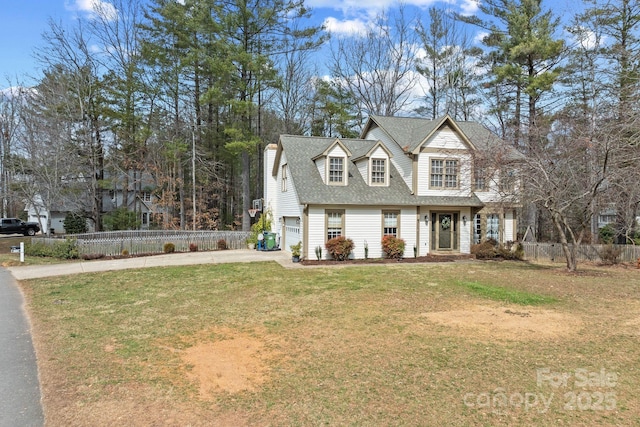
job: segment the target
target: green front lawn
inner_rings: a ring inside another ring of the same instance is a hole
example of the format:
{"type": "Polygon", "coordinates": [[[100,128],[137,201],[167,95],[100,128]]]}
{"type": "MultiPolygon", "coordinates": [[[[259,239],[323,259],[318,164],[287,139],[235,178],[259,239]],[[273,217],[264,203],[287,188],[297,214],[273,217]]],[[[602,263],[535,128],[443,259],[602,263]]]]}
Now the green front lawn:
{"type": "Polygon", "coordinates": [[[640,408],[636,385],[640,383],[640,269],[586,267],[575,275],[558,268],[511,262],[465,262],[434,264],[397,264],[341,268],[305,268],[288,270],[275,263],[210,265],[125,271],[35,280],[23,283],[34,325],[48,425],[306,425],[545,425],[632,425],[640,423],[640,408]],[[615,375],[616,382],[596,382],[597,378],[615,375]]]}

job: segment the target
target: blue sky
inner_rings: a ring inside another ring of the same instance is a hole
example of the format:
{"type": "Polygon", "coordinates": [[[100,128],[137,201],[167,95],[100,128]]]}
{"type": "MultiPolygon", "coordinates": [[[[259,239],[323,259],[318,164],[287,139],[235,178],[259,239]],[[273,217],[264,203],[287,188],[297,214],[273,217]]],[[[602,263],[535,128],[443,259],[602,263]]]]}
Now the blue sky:
{"type": "MultiPolygon", "coordinates": [[[[32,83],[34,76],[39,76],[38,65],[33,56],[35,48],[43,46],[42,34],[47,30],[50,19],[71,26],[78,17],[89,14],[93,5],[98,2],[108,2],[108,0],[0,0],[0,14],[1,18],[0,33],[0,87],[5,87],[10,83],[32,83]]],[[[369,20],[382,10],[391,10],[397,7],[400,2],[396,0],[306,0],[306,4],[313,9],[313,17],[317,24],[324,23],[333,33],[356,33],[366,26],[369,20]]],[[[403,0],[413,13],[422,11],[423,16],[427,16],[426,9],[431,6],[450,7],[461,13],[472,14],[477,10],[476,0],[403,0]]],[[[574,5],[577,0],[547,0],[547,7],[553,6],[554,12],[560,14],[570,11],[572,2],[574,5]]]]}

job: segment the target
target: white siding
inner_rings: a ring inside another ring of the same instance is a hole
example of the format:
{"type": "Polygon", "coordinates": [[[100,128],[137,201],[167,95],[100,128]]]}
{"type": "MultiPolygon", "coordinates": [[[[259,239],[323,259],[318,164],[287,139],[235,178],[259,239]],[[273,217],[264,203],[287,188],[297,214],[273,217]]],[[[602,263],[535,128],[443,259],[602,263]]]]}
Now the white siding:
{"type": "Polygon", "coordinates": [[[388,185],[389,174],[389,156],[385,150],[381,147],[377,147],[374,151],[369,158],[362,159],[356,163],[356,165],[363,179],[368,185],[372,185],[371,182],[371,175],[370,171],[371,163],[371,159],[382,159],[386,160],[386,178],[385,185],[388,185]]]}
{"type": "Polygon", "coordinates": [[[417,245],[416,235],[417,229],[416,208],[402,208],[400,215],[400,236],[405,242],[405,247],[404,258],[410,258],[414,256],[413,248],[417,245]]]}
{"type": "Polygon", "coordinates": [[[384,131],[377,127],[367,133],[364,138],[368,139],[379,140],[383,142],[386,147],[391,153],[393,157],[391,160],[393,164],[399,172],[408,187],[412,188],[412,161],[404,152],[401,146],[390,139],[384,131]]]}
{"type": "Polygon", "coordinates": [[[339,144],[335,144],[329,152],[328,155],[330,157],[347,157],[346,153],[339,144]]]}
{"type": "Polygon", "coordinates": [[[278,210],[274,212],[274,217],[276,220],[283,216],[294,217],[299,217],[301,214],[301,206],[298,202],[298,198],[295,186],[290,171],[288,177],[287,192],[281,192],[282,184],[282,165],[287,163],[286,154],[283,152],[281,156],[280,164],[278,168],[276,189],[277,187],[278,196],[276,204],[278,210]]]}
{"type": "Polygon", "coordinates": [[[504,216],[505,217],[504,224],[503,243],[510,241],[515,241],[514,232],[514,223],[515,219],[514,218],[513,211],[507,209],[504,216]]]}
{"type": "Polygon", "coordinates": [[[478,197],[483,203],[492,203],[499,202],[502,198],[498,190],[498,185],[497,181],[498,177],[498,172],[494,172],[491,176],[486,176],[485,179],[486,191],[476,191],[475,193],[478,197]]]}
{"type": "Polygon", "coordinates": [[[430,241],[431,219],[431,214],[428,208],[422,207],[419,214],[419,226],[420,240],[417,245],[418,251],[418,256],[426,256],[430,251],[430,241]],[[425,215],[428,219],[428,223],[425,225],[425,215]]]}
{"type": "Polygon", "coordinates": [[[458,134],[451,129],[447,127],[435,132],[435,133],[427,142],[425,146],[431,148],[437,149],[452,150],[465,150],[469,148],[460,138],[458,134]]]}
{"type": "Polygon", "coordinates": [[[381,158],[388,159],[388,156],[386,152],[382,147],[378,146],[374,151],[371,156],[373,158],[381,158]]]}
{"type": "Polygon", "coordinates": [[[325,225],[325,207],[309,207],[308,212],[308,224],[306,224],[308,231],[308,241],[303,243],[303,252],[307,252],[307,259],[315,259],[315,248],[318,246],[322,247],[323,259],[327,259],[325,245],[325,233],[324,229],[325,225]]]}
{"type": "Polygon", "coordinates": [[[278,179],[272,175],[273,167],[277,150],[271,144],[265,149],[264,156],[264,182],[263,184],[264,192],[263,196],[264,200],[264,207],[268,209],[270,208],[274,214],[279,210],[277,205],[279,189],[278,184],[278,179]]]}
{"type": "Polygon", "coordinates": [[[464,208],[466,209],[461,210],[459,216],[459,236],[460,234],[459,249],[460,253],[466,254],[470,254],[470,248],[473,236],[472,231],[473,219],[469,208],[464,208]],[[466,225],[464,224],[463,217],[466,217],[466,225]]]}
{"type": "MultiPolygon", "coordinates": [[[[345,223],[344,236],[353,240],[355,247],[353,256],[360,259],[365,257],[365,241],[368,246],[368,258],[381,258],[383,254],[381,244],[383,228],[382,210],[400,210],[400,238],[405,239],[405,257],[413,257],[413,248],[416,243],[416,223],[415,208],[406,208],[402,209],[394,207],[369,206],[344,209],[345,213],[344,221],[345,223]]],[[[310,259],[315,259],[315,247],[319,245],[323,248],[323,258],[328,259],[325,247],[325,209],[342,209],[338,207],[328,207],[310,207],[309,212],[309,240],[307,248],[310,259]]]]}
{"type": "Polygon", "coordinates": [[[472,177],[471,166],[472,158],[469,153],[458,153],[454,154],[450,152],[445,152],[441,153],[420,153],[418,157],[417,176],[417,196],[461,196],[468,197],[471,193],[471,185],[472,177]],[[431,159],[457,159],[459,171],[459,188],[451,190],[439,189],[430,189],[430,169],[431,159]]]}
{"type": "Polygon", "coordinates": [[[356,163],[358,170],[362,177],[365,182],[369,183],[368,172],[368,160],[366,159],[362,159],[356,163]]]}
{"type": "Polygon", "coordinates": [[[471,192],[472,178],[472,157],[468,147],[460,138],[457,133],[448,128],[444,128],[436,132],[426,143],[422,148],[429,148],[429,152],[420,153],[418,157],[417,174],[416,180],[417,184],[416,194],[420,196],[436,195],[451,196],[469,196],[471,192]],[[459,188],[454,190],[436,189],[430,189],[430,169],[431,159],[457,159],[459,171],[459,188]],[[435,149],[439,152],[430,152],[435,149]]]}

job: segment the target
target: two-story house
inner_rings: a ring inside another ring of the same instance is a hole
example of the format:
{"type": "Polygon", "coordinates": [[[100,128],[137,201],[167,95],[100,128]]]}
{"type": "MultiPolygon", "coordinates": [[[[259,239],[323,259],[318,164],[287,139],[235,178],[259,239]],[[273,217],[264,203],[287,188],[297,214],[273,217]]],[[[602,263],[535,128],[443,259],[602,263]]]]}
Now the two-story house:
{"type": "Polygon", "coordinates": [[[414,246],[417,255],[469,253],[473,243],[490,238],[504,243],[516,239],[516,197],[517,184],[513,164],[518,155],[487,129],[475,122],[457,122],[447,115],[438,120],[373,116],[368,121],[359,139],[349,139],[282,135],[278,143],[268,146],[265,151],[265,181],[264,208],[272,210],[275,232],[280,233],[281,247],[287,251],[292,244],[302,241],[302,257],[313,257],[317,246],[323,247],[328,239],[341,235],[352,239],[355,244],[354,258],[364,258],[366,245],[369,257],[382,257],[381,240],[384,235],[393,235],[404,239],[406,244],[405,257],[413,256],[414,246]],[[495,168],[497,158],[505,167],[495,168]]]}
{"type": "MultiPolygon", "coordinates": [[[[105,215],[119,208],[125,208],[139,215],[140,229],[149,229],[153,214],[163,214],[163,209],[157,204],[157,198],[153,191],[156,186],[153,176],[147,172],[138,172],[134,175],[131,171],[128,176],[121,174],[116,177],[107,175],[107,179],[111,182],[111,188],[102,192],[102,215],[105,215]],[[127,183],[125,192],[124,178],[127,183]]],[[[39,222],[43,230],[47,230],[47,223],[52,232],[58,234],[65,234],[64,221],[67,215],[71,213],[82,214],[86,212],[91,212],[93,202],[88,191],[87,179],[81,176],[65,182],[65,190],[53,200],[48,199],[37,193],[31,201],[27,201],[25,209],[28,217],[28,221],[39,222]]],[[[95,230],[95,225],[92,220],[87,220],[87,228],[90,232],[95,230]]]]}

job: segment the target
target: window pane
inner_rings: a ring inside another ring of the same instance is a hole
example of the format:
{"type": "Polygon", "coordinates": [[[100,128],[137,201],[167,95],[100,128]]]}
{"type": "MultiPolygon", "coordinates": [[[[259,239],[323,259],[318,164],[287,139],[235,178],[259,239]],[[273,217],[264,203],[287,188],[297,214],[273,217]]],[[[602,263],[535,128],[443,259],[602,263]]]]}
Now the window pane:
{"type": "Polygon", "coordinates": [[[327,212],[327,238],[331,239],[342,235],[342,212],[327,212]]]}
{"type": "Polygon", "coordinates": [[[430,185],[433,187],[442,187],[443,183],[443,160],[431,160],[431,170],[430,185]]]}
{"type": "Polygon", "coordinates": [[[371,177],[371,183],[385,183],[385,173],[386,159],[372,159],[371,168],[372,168],[371,177]]]}
{"type": "Polygon", "coordinates": [[[446,172],[445,179],[445,187],[450,188],[457,188],[457,174],[458,164],[457,160],[447,160],[445,170],[446,168],[445,174],[446,172]]]}
{"type": "Polygon", "coordinates": [[[329,157],[329,182],[343,182],[343,158],[337,157],[329,157]]]}
{"type": "Polygon", "coordinates": [[[486,235],[487,239],[493,239],[497,241],[499,240],[499,218],[497,214],[492,214],[487,216],[487,230],[486,235]]]}
{"type": "Polygon", "coordinates": [[[398,226],[398,212],[385,212],[383,218],[383,235],[388,235],[397,236],[398,226]]]}

